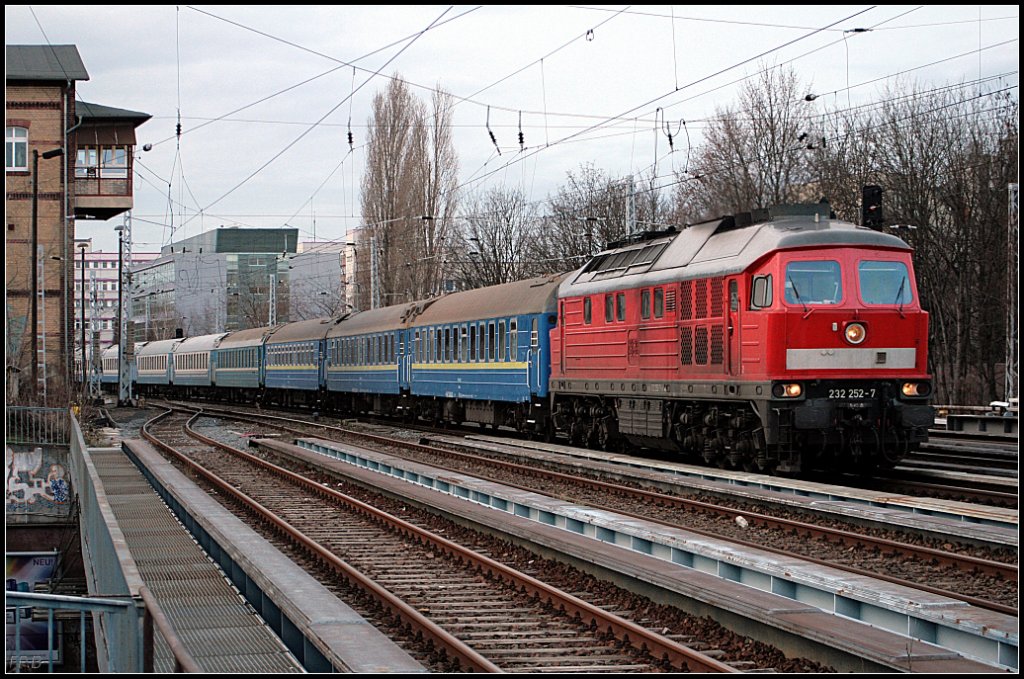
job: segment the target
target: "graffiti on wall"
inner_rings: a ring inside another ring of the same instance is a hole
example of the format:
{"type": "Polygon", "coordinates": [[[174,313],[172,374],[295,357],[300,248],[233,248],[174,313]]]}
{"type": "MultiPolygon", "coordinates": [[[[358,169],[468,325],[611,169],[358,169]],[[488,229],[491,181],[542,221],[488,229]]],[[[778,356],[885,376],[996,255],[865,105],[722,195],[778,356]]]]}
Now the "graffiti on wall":
{"type": "Polygon", "coordinates": [[[46,452],[40,447],[20,450],[8,444],[5,449],[5,475],[6,511],[17,513],[51,513],[62,510],[66,513],[70,498],[70,484],[67,469],[57,457],[57,452],[46,452]]]}

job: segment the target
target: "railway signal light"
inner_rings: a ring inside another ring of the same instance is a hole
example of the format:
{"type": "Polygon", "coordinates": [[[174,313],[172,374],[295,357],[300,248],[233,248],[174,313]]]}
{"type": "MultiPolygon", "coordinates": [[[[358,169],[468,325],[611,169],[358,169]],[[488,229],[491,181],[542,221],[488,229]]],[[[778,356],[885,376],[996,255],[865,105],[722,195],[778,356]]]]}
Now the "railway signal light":
{"type": "Polygon", "coordinates": [[[883,224],[882,199],[883,190],[880,186],[874,185],[865,185],[862,190],[862,225],[880,231],[883,224]]]}

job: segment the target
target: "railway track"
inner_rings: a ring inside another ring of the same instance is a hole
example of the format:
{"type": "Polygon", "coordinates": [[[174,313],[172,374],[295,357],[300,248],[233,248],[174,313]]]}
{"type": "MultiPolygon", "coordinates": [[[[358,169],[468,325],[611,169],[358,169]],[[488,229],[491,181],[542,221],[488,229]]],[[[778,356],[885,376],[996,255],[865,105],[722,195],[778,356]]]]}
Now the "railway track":
{"type": "MultiPolygon", "coordinates": [[[[707,499],[695,499],[594,478],[581,478],[577,470],[570,474],[519,464],[474,452],[446,449],[334,428],[324,424],[306,423],[299,429],[282,422],[273,425],[300,436],[332,431],[374,442],[392,454],[568,500],[685,528],[694,532],[788,555],[797,554],[809,561],[946,596],[1011,615],[1017,615],[1017,565],[1003,561],[908,542],[905,537],[891,534],[873,535],[842,525],[822,525],[822,518],[785,518],[764,514],[761,507],[726,505],[707,499]]],[[[265,414],[258,420],[265,426],[275,419],[265,414]]],[[[1016,554],[1002,554],[1003,559],[1016,559],[1016,554]]]]}
{"type": "Polygon", "coordinates": [[[734,667],[562,591],[557,588],[374,507],[293,472],[200,435],[183,424],[184,416],[163,417],[144,428],[144,436],[225,496],[305,553],[311,565],[330,566],[348,581],[369,591],[392,626],[396,618],[411,635],[429,639],[435,668],[480,671],[532,671],[643,672],[688,669],[692,671],[735,671],[734,667]],[[445,661],[435,659],[442,648],[445,661]]]}

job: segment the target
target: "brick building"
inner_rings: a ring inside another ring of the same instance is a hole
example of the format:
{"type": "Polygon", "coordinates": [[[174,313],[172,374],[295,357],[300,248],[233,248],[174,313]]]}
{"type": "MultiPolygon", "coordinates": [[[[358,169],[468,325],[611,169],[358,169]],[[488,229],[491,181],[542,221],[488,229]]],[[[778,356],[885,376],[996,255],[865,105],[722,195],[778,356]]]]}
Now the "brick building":
{"type": "Polygon", "coordinates": [[[8,402],[17,401],[66,405],[76,348],[74,294],[75,218],[108,219],[132,208],[132,159],[135,141],[134,129],[150,116],[76,101],[76,83],[90,79],[75,45],[7,45],[6,50],[6,235],[5,239],[6,369],[8,402]]]}

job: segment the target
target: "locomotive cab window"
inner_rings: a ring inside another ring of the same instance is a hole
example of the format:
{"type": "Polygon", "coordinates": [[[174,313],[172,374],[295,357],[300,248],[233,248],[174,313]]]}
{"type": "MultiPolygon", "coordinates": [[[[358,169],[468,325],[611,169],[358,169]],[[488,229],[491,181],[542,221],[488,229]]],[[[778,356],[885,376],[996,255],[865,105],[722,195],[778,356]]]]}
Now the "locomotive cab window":
{"type": "Polygon", "coordinates": [[[786,267],[784,286],[785,290],[784,298],[787,303],[793,305],[831,305],[841,303],[843,295],[842,284],[839,262],[823,260],[821,261],[797,261],[788,263],[786,267]]]}
{"type": "Polygon", "coordinates": [[[909,304],[913,299],[908,270],[904,262],[892,261],[861,261],[858,265],[858,281],[861,299],[867,305],[902,305],[909,304]]]}

